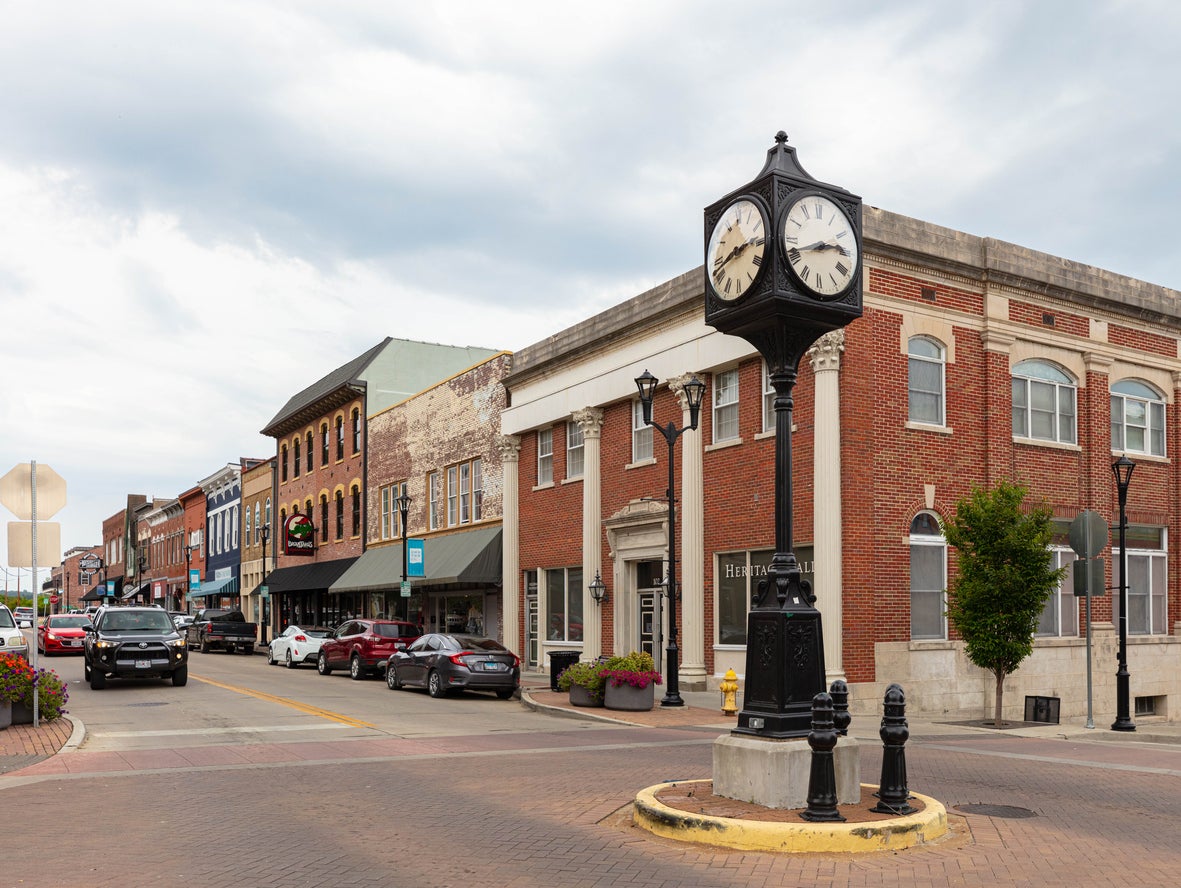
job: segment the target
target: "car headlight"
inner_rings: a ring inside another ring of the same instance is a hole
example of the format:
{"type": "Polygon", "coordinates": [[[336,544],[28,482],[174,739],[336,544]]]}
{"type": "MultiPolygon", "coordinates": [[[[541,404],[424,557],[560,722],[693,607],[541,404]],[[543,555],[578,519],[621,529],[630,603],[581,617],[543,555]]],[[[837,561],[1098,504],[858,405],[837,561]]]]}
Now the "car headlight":
{"type": "Polygon", "coordinates": [[[27,641],[22,635],[8,640],[6,646],[10,648],[18,648],[27,647],[27,641]]]}
{"type": "Polygon", "coordinates": [[[177,639],[166,641],[165,644],[174,648],[182,648],[186,647],[187,642],[186,638],[182,637],[177,639]]]}
{"type": "Polygon", "coordinates": [[[104,640],[100,640],[95,642],[95,647],[101,650],[113,649],[117,647],[117,643],[112,641],[104,640]]]}

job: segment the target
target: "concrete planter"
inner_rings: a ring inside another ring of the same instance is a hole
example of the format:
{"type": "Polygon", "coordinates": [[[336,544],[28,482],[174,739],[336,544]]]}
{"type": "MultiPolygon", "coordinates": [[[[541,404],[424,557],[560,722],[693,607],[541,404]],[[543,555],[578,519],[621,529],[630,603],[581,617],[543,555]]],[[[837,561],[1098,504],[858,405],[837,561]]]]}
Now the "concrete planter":
{"type": "Polygon", "coordinates": [[[12,704],[6,701],[0,701],[0,730],[6,729],[11,726],[13,717],[12,708],[12,704]]]}
{"type": "Polygon", "coordinates": [[[11,724],[33,724],[33,709],[20,702],[15,702],[11,704],[11,724]]]}
{"type": "Polygon", "coordinates": [[[655,683],[651,682],[644,688],[639,688],[629,684],[615,686],[612,681],[608,680],[606,685],[604,703],[607,709],[623,711],[650,711],[654,706],[655,683]]]}
{"type": "Polygon", "coordinates": [[[572,705],[579,707],[604,707],[604,702],[602,697],[593,695],[584,686],[572,684],[569,691],[569,698],[572,705]]]}

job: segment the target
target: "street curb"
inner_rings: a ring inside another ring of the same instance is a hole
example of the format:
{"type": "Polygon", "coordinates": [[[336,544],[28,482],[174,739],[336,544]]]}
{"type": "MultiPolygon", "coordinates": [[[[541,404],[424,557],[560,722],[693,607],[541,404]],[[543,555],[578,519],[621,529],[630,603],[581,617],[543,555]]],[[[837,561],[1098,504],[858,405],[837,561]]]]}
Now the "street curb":
{"type": "MultiPolygon", "coordinates": [[[[521,687],[521,702],[528,709],[550,715],[577,720],[600,722],[605,724],[624,725],[639,727],[650,727],[643,724],[622,719],[599,715],[589,711],[574,711],[537,702],[529,693],[529,689],[521,687]]],[[[546,686],[543,690],[550,690],[546,686]]]]}
{"type": "Polygon", "coordinates": [[[70,716],[69,719],[72,725],[72,730],[71,735],[59,751],[61,753],[76,751],[85,740],[86,731],[84,723],[76,717],[70,716]]]}

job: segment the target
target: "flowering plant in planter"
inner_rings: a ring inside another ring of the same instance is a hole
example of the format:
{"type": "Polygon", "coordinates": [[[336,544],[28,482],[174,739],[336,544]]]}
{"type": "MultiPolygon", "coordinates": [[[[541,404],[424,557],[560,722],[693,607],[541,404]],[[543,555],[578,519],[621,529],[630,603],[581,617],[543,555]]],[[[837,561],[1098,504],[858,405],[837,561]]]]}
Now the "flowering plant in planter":
{"type": "Polygon", "coordinates": [[[626,655],[617,655],[608,659],[602,668],[603,676],[615,687],[627,685],[641,689],[647,688],[651,684],[662,684],[661,674],[655,670],[655,664],[652,655],[645,652],[632,651],[626,655]]]}
{"type": "Polygon", "coordinates": [[[606,682],[606,677],[603,672],[604,664],[600,662],[577,662],[566,668],[558,677],[558,688],[563,691],[569,691],[572,686],[576,685],[584,688],[590,697],[596,700],[602,699],[606,682]]]}
{"type": "Polygon", "coordinates": [[[32,708],[34,684],[37,688],[39,715],[41,720],[50,721],[56,719],[66,712],[64,706],[68,699],[68,690],[65,684],[54,671],[46,669],[35,669],[22,657],[11,654],[0,654],[0,701],[32,708]]]}

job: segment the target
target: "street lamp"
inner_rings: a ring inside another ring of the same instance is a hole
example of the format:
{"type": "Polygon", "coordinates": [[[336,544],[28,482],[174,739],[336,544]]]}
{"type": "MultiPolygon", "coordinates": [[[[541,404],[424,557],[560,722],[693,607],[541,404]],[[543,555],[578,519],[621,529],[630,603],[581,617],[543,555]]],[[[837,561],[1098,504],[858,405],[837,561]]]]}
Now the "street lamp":
{"type": "MultiPolygon", "coordinates": [[[[407,541],[407,531],[408,513],[413,499],[407,493],[403,492],[395,499],[394,503],[400,515],[402,535],[402,584],[400,592],[407,589],[408,558],[407,541]]],[[[409,595],[403,595],[405,620],[409,621],[410,602],[409,595]]]]}
{"type": "Polygon", "coordinates": [[[263,549],[262,562],[262,580],[260,586],[260,603],[259,607],[260,621],[260,644],[265,646],[267,642],[267,630],[268,626],[267,607],[269,593],[266,589],[268,572],[267,567],[267,544],[270,534],[269,524],[264,524],[261,529],[260,534],[263,549]]]}
{"type": "Polygon", "coordinates": [[[666,649],[668,681],[666,693],[660,704],[664,707],[684,706],[684,702],[679,693],[679,650],[677,642],[676,603],[677,598],[675,537],[676,513],[674,490],[674,445],[679,436],[689,430],[696,430],[706,385],[694,376],[683,387],[690,415],[690,424],[680,429],[672,422],[662,426],[652,421],[652,405],[653,395],[658,382],[657,378],[645,369],[644,374],[635,379],[641,401],[644,421],[662,434],[668,445],[668,557],[669,641],[666,649]]]}
{"type": "Polygon", "coordinates": [[[1128,671],[1126,653],[1128,595],[1126,541],[1126,510],[1127,494],[1135,464],[1124,454],[1111,465],[1117,486],[1119,509],[1120,586],[1119,642],[1117,680],[1117,716],[1111,730],[1129,732],[1137,729],[1130,716],[1130,675],[1128,671]]]}
{"type": "Polygon", "coordinates": [[[600,606],[608,600],[608,595],[605,584],[602,580],[599,572],[596,572],[594,581],[588,587],[592,597],[596,604],[600,606]]]}

